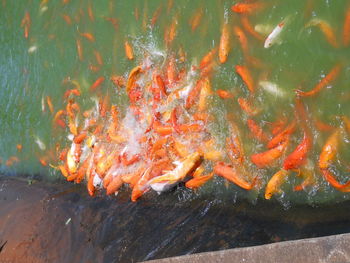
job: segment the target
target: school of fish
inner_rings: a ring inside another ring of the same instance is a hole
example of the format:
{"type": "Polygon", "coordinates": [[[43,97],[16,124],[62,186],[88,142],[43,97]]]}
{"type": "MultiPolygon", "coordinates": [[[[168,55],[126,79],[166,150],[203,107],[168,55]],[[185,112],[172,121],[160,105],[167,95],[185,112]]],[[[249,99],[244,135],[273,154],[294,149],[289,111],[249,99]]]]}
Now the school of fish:
{"type": "MultiPolygon", "coordinates": [[[[60,129],[67,133],[67,146],[57,145],[55,151],[39,158],[41,164],[60,171],[67,181],[78,183],[85,181],[90,195],[95,195],[97,191],[104,192],[108,195],[115,195],[123,188],[131,189],[131,201],[136,201],[149,191],[163,192],[178,186],[196,189],[219,177],[247,191],[263,191],[265,199],[270,199],[274,196],[283,194],[284,185],[291,176],[296,176],[294,191],[322,190],[320,185],[322,181],[341,192],[350,192],[350,180],[339,179],[334,170],[339,150],[350,132],[350,117],[336,115],[339,125],[335,126],[313,119],[308,109],[309,97],[314,97],[335,83],[344,70],[342,62],[330,66],[323,77],[310,89],[299,87],[294,90],[294,115],[277,117],[275,121],[262,125],[263,121],[256,119],[265,111],[258,106],[257,89],[264,89],[278,98],[286,95],[275,83],[254,75],[252,71],[264,67],[268,63],[250,55],[249,41],[259,42],[262,49],[271,49],[283,41],[281,35],[295,17],[285,17],[275,26],[267,29],[260,25],[253,25],[250,21],[251,16],[270,7],[261,0],[238,1],[230,7],[228,16],[235,16],[241,22],[234,24],[226,19],[221,26],[218,44],[206,53],[198,62],[194,62],[189,66],[183,63],[188,59],[182,49],[175,52],[171,50],[172,44],[178,35],[178,17],[174,16],[164,32],[164,42],[169,50],[161,54],[143,51],[136,51],[131,40],[124,40],[125,60],[135,61],[137,65],[125,75],[98,76],[87,91],[83,91],[77,81],[67,78],[62,82],[68,87],[62,96],[66,107],[56,110],[49,95],[42,98],[42,110],[48,109],[53,117],[52,124],[55,129],[60,129]],[[236,117],[229,113],[225,116],[228,132],[224,142],[212,131],[211,124],[216,121],[212,111],[212,101],[216,98],[239,106],[251,139],[255,143],[261,145],[259,152],[248,152],[236,117]],[[243,55],[243,62],[235,65],[231,73],[241,80],[247,95],[238,97],[234,90],[226,90],[212,86],[212,79],[219,67],[227,61],[239,46],[243,55]],[[115,89],[124,93],[129,102],[127,107],[117,106],[103,88],[107,82],[113,83],[115,89]],[[320,153],[315,153],[315,129],[327,137],[320,153]],[[91,108],[84,108],[80,101],[83,92],[88,92],[94,104],[91,108]],[[267,177],[262,175],[263,170],[275,172],[267,177]],[[311,156],[318,156],[315,161],[311,156]]],[[[341,41],[327,21],[311,17],[303,29],[314,27],[319,29],[326,42],[334,48],[350,47],[350,6],[345,9],[344,28],[341,41]]],[[[79,61],[85,61],[84,44],[96,42],[92,32],[78,30],[75,42],[76,55],[79,61]]],[[[29,11],[25,13],[20,25],[25,39],[30,38],[31,19],[29,11]]],[[[193,32],[199,28],[205,10],[198,9],[188,23],[193,32]]],[[[94,52],[95,63],[89,65],[89,69],[97,75],[105,60],[96,48],[94,52]]],[[[159,6],[149,21],[145,19],[145,26],[155,26],[163,10],[159,6]]],[[[90,1],[86,9],[90,21],[96,20],[90,1]]],[[[104,17],[117,31],[120,26],[116,18],[104,17]]],[[[47,146],[36,136],[34,141],[43,152],[47,146]]],[[[9,166],[19,161],[15,155],[5,162],[9,166]]],[[[68,26],[72,24],[72,18],[62,13],[63,19],[68,26]]],[[[139,19],[139,10],[135,10],[135,19],[139,19]]],[[[69,5],[70,0],[62,0],[62,4],[69,5]]],[[[171,0],[167,4],[168,10],[173,4],[171,0]]],[[[22,151],[22,145],[17,144],[18,151],[22,151]]],[[[46,1],[42,0],[41,6],[45,6],[46,1]]]]}

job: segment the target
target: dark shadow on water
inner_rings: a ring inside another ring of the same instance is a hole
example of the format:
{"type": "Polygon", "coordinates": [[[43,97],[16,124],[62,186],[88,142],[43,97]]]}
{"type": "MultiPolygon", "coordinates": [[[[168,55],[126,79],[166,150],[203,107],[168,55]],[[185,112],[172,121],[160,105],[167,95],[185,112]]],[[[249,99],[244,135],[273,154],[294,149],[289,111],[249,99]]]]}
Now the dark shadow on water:
{"type": "Polygon", "coordinates": [[[177,191],[157,196],[151,193],[136,203],[129,202],[129,191],[123,191],[116,197],[106,197],[102,195],[92,198],[88,196],[83,185],[75,185],[60,181],[53,183],[34,181],[28,184],[27,179],[0,177],[0,241],[8,240],[0,255],[0,260],[14,257],[12,250],[16,249],[16,257],[24,256],[38,262],[134,262],[201,252],[265,244],[280,241],[322,236],[350,232],[350,211],[346,208],[350,203],[349,201],[315,207],[304,205],[293,206],[286,210],[277,202],[268,202],[258,199],[254,205],[249,201],[237,199],[235,203],[227,201],[223,202],[203,196],[199,196],[180,202],[178,194],[185,194],[177,191]],[[10,217],[11,219],[1,220],[10,217]]]}

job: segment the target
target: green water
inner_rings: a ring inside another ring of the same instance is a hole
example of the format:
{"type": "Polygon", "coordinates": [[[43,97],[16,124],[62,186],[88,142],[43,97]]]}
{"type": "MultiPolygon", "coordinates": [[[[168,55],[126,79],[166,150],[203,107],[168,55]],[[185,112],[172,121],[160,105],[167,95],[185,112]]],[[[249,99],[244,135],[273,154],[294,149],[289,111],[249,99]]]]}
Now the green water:
{"type": "MultiPolygon", "coordinates": [[[[56,112],[64,106],[63,95],[66,90],[75,86],[62,82],[67,78],[79,83],[82,93],[79,103],[82,108],[87,109],[93,105],[88,89],[98,77],[105,76],[107,80],[114,74],[127,76],[128,72],[142,61],[146,50],[158,51],[168,55],[177,53],[181,47],[186,54],[185,68],[189,69],[193,65],[197,65],[203,56],[219,44],[222,25],[228,21],[231,30],[234,25],[240,25],[240,15],[229,10],[236,1],[223,1],[185,0],[167,1],[153,0],[145,1],[129,0],[69,1],[65,4],[61,1],[52,0],[44,1],[24,0],[20,1],[2,0],[0,12],[0,77],[0,124],[0,156],[3,160],[2,171],[7,173],[46,174],[53,176],[58,175],[55,170],[40,164],[37,159],[48,154],[40,149],[35,141],[38,136],[48,150],[53,149],[58,141],[63,146],[67,143],[66,132],[52,128],[52,117],[46,103],[44,112],[41,101],[50,95],[56,112]],[[177,19],[177,34],[170,46],[164,43],[164,31],[177,19]],[[31,22],[28,40],[24,38],[21,23],[26,11],[30,14],[31,22]],[[132,61],[126,60],[123,43],[127,40],[133,44],[136,58],[132,61]],[[102,56],[104,63],[96,74],[89,69],[90,64],[96,64],[94,53],[97,49],[102,56]],[[203,14],[197,29],[192,31],[189,22],[193,16],[202,10],[203,14]],[[80,36],[78,32],[90,32],[97,40],[92,43],[80,36]],[[79,37],[83,50],[83,62],[78,59],[76,42],[79,37]],[[17,156],[21,161],[9,167],[3,164],[11,156],[17,156]],[[160,10],[158,19],[152,27],[151,20],[156,10],[160,10]],[[61,16],[68,15],[73,22],[69,26],[61,16]],[[93,22],[88,13],[89,4],[95,16],[93,22]],[[106,18],[117,18],[116,28],[106,18]],[[22,152],[17,151],[16,144],[23,144],[22,152]]],[[[318,82],[336,64],[342,61],[343,67],[339,76],[332,84],[331,88],[322,90],[319,95],[304,100],[312,116],[330,125],[339,126],[341,122],[335,116],[349,114],[350,91],[348,87],[350,78],[349,61],[350,49],[341,46],[342,33],[347,1],[309,0],[272,0],[263,2],[268,6],[248,17],[252,25],[262,25],[273,28],[288,16],[289,21],[281,35],[281,43],[265,50],[262,43],[247,34],[250,55],[262,61],[264,66],[260,68],[250,68],[255,81],[262,75],[268,75],[268,80],[277,84],[285,95],[278,97],[259,88],[256,95],[256,103],[264,112],[253,118],[265,128],[279,116],[290,116],[294,109],[294,89],[301,85],[303,90],[311,90],[318,82]],[[335,31],[340,47],[336,49],[331,46],[317,27],[304,27],[313,17],[327,21],[335,31]]],[[[227,134],[226,114],[234,114],[242,133],[247,155],[264,151],[264,147],[249,136],[245,122],[247,117],[240,109],[235,99],[239,96],[248,96],[248,92],[240,77],[234,72],[234,66],[246,63],[239,43],[231,32],[231,50],[227,62],[217,67],[211,80],[213,90],[222,89],[232,91],[237,97],[232,101],[213,96],[210,111],[217,117],[211,128],[223,142],[227,134]]],[[[284,188],[287,193],[283,200],[294,197],[299,200],[311,200],[349,197],[332,189],[320,177],[320,184],[327,189],[318,193],[293,193],[291,189],[296,179],[291,176],[290,182],[284,188]]],[[[243,194],[254,200],[258,197],[256,192],[244,193],[235,186],[223,190],[223,180],[216,180],[203,187],[199,192],[222,194],[243,194]]],[[[342,179],[346,181],[350,156],[346,134],[344,134],[338,166],[342,179]]],[[[119,105],[126,105],[126,96],[123,90],[115,88],[110,81],[105,81],[102,88],[104,94],[110,94],[112,103],[119,105]]],[[[314,145],[310,158],[316,163],[320,151],[329,133],[314,130],[314,145]]],[[[250,170],[262,174],[265,182],[278,168],[259,171],[252,165],[250,170]]],[[[302,137],[299,130],[292,139],[292,145],[296,146],[302,137]]]]}

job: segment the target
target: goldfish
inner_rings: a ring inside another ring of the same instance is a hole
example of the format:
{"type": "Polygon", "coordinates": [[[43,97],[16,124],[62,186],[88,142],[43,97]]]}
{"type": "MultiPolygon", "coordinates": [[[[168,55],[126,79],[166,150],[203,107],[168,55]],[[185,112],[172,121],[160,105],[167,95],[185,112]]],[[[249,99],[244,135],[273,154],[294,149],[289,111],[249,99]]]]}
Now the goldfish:
{"type": "Polygon", "coordinates": [[[255,181],[254,181],[251,183],[248,182],[240,176],[234,168],[222,162],[217,162],[214,167],[214,173],[218,175],[219,176],[223,177],[233,183],[246,190],[250,190],[254,187],[255,181]]]}
{"type": "Polygon", "coordinates": [[[286,23],[285,19],[284,21],[280,22],[272,31],[268,36],[265,41],[264,44],[264,48],[269,48],[273,45],[277,43],[280,43],[280,39],[279,38],[286,24],[286,23]]]}
{"type": "Polygon", "coordinates": [[[95,42],[95,38],[93,34],[88,32],[85,32],[81,33],[80,31],[80,36],[84,37],[86,39],[91,42],[95,42]]]}
{"type": "Polygon", "coordinates": [[[271,199],[272,195],[273,195],[276,193],[280,193],[281,191],[280,187],[287,179],[288,175],[288,171],[281,169],[271,177],[266,187],[265,192],[265,199],[271,199]]]}
{"type": "Polygon", "coordinates": [[[101,55],[99,51],[95,50],[94,49],[94,54],[97,62],[99,65],[103,65],[103,60],[101,55]]]}
{"type": "Polygon", "coordinates": [[[220,98],[225,99],[230,99],[234,97],[232,93],[228,91],[220,89],[216,91],[217,94],[220,98]]]}
{"type": "Polygon", "coordinates": [[[72,21],[69,15],[65,14],[62,14],[62,18],[64,19],[67,24],[67,25],[71,25],[72,23],[72,21]]]}
{"type": "Polygon", "coordinates": [[[320,170],[329,168],[330,165],[334,159],[336,155],[339,145],[340,130],[338,129],[337,129],[329,136],[321,151],[319,159],[319,166],[320,170]]]}
{"type": "Polygon", "coordinates": [[[237,100],[239,105],[244,112],[248,115],[250,116],[254,116],[260,113],[261,110],[252,106],[250,102],[246,99],[242,97],[239,97],[237,100]]]}
{"type": "Polygon", "coordinates": [[[242,15],[241,18],[241,22],[243,29],[247,32],[252,36],[258,40],[260,41],[264,41],[264,40],[263,36],[259,34],[251,24],[247,16],[246,15],[242,15]]]}
{"type": "Polygon", "coordinates": [[[207,175],[199,176],[198,176],[191,179],[185,183],[185,185],[187,188],[194,189],[201,187],[203,185],[209,180],[213,178],[214,173],[213,172],[207,175]]]}
{"type": "Polygon", "coordinates": [[[193,152],[195,153],[190,154],[183,159],[182,161],[176,162],[176,168],[170,171],[165,173],[164,175],[158,176],[150,180],[148,183],[152,188],[154,190],[158,192],[162,192],[167,190],[178,184],[180,182],[184,180],[185,180],[186,176],[194,170],[200,163],[201,157],[199,153],[197,152],[193,152]]]}
{"type": "Polygon", "coordinates": [[[138,198],[142,196],[144,192],[148,191],[149,189],[148,181],[150,180],[152,174],[151,174],[153,166],[146,168],[145,170],[142,174],[140,178],[137,182],[133,188],[131,196],[131,201],[133,202],[137,201],[138,198]]]}
{"type": "Polygon", "coordinates": [[[203,13],[203,8],[200,8],[196,10],[191,18],[189,22],[190,27],[191,25],[191,30],[194,31],[196,30],[200,23],[202,19],[203,13]]]}
{"type": "Polygon", "coordinates": [[[105,78],[105,77],[102,76],[98,78],[90,87],[90,91],[94,91],[104,82],[105,78]]]}
{"type": "Polygon", "coordinates": [[[22,144],[17,144],[16,147],[19,153],[20,152],[21,152],[23,148],[22,144]]]}
{"type": "Polygon", "coordinates": [[[247,122],[248,127],[254,137],[255,138],[259,141],[262,142],[266,142],[268,141],[268,137],[264,132],[262,128],[252,119],[248,119],[247,122]]]}
{"type": "Polygon", "coordinates": [[[228,23],[224,23],[222,30],[219,47],[219,60],[221,64],[225,63],[229,54],[230,48],[230,36],[229,32],[228,23]]]}
{"type": "Polygon", "coordinates": [[[338,190],[342,192],[350,192],[350,180],[347,182],[343,184],[337,181],[337,180],[328,169],[322,169],[321,171],[323,176],[330,184],[331,185],[338,190]]]}
{"type": "Polygon", "coordinates": [[[50,96],[46,96],[46,100],[51,114],[55,113],[54,112],[54,107],[50,96]]]}
{"type": "Polygon", "coordinates": [[[94,22],[95,20],[93,10],[91,4],[91,3],[89,0],[88,7],[88,15],[91,22],[94,22]]]}
{"type": "Polygon", "coordinates": [[[259,168],[263,168],[269,166],[276,160],[281,157],[283,153],[286,149],[288,145],[289,141],[287,137],[286,139],[274,148],[268,150],[264,152],[256,154],[251,155],[251,161],[259,168]]]}
{"type": "Polygon", "coordinates": [[[132,47],[128,41],[125,41],[124,45],[126,57],[130,60],[133,60],[134,58],[133,48],[132,47]]]}
{"type": "Polygon", "coordinates": [[[243,2],[237,3],[231,7],[231,10],[236,13],[243,14],[250,14],[254,12],[258,11],[265,7],[265,4],[261,2],[255,1],[257,2],[247,2],[249,3],[243,2]]]}
{"type": "Polygon", "coordinates": [[[166,28],[164,35],[164,40],[167,45],[170,45],[173,41],[175,38],[177,34],[178,20],[177,16],[176,14],[173,18],[172,22],[169,27],[166,28]]]}
{"type": "Polygon", "coordinates": [[[162,8],[161,4],[155,11],[152,17],[151,22],[151,26],[153,27],[156,23],[158,19],[160,14],[161,14],[162,8]]]}
{"type": "Polygon", "coordinates": [[[135,66],[131,71],[128,78],[126,86],[126,91],[129,93],[134,86],[138,77],[142,71],[141,67],[139,66],[135,66]]]}
{"type": "Polygon", "coordinates": [[[283,165],[283,169],[287,170],[296,169],[298,168],[306,162],[307,155],[311,148],[312,144],[312,140],[309,135],[308,136],[306,132],[304,132],[304,137],[302,141],[301,142],[292,153],[290,153],[284,161],[283,165]]]}
{"type": "Polygon", "coordinates": [[[108,195],[115,194],[123,184],[122,176],[121,175],[117,175],[113,177],[112,177],[111,181],[106,185],[106,194],[108,195]]]}
{"type": "Polygon", "coordinates": [[[28,11],[26,11],[24,16],[21,22],[21,27],[25,28],[24,29],[24,37],[27,39],[29,35],[30,26],[31,24],[31,20],[30,15],[28,11]]]}
{"type": "Polygon", "coordinates": [[[236,65],[235,68],[236,71],[242,79],[245,84],[250,92],[253,93],[255,92],[255,85],[252,77],[250,73],[250,72],[246,66],[240,65],[236,65]]]}
{"type": "Polygon", "coordinates": [[[305,26],[306,28],[312,26],[318,26],[324,35],[325,35],[327,42],[335,48],[338,48],[339,45],[335,36],[334,30],[331,27],[326,21],[316,18],[312,18],[305,26]]]}
{"type": "Polygon", "coordinates": [[[211,85],[209,79],[210,78],[206,78],[204,82],[199,95],[198,106],[198,112],[204,112],[207,108],[207,102],[208,98],[212,93],[211,85]]]}
{"type": "Polygon", "coordinates": [[[295,131],[296,125],[296,121],[291,122],[286,128],[282,130],[278,133],[268,142],[267,147],[270,149],[275,147],[278,145],[283,141],[291,134],[295,131]]]}
{"type": "Polygon", "coordinates": [[[248,41],[246,36],[242,29],[238,26],[234,26],[234,33],[238,39],[240,43],[242,51],[243,51],[243,55],[246,56],[248,55],[248,41]]]}
{"type": "Polygon", "coordinates": [[[346,10],[344,22],[343,29],[343,44],[346,48],[350,43],[350,6],[348,6],[346,10]]]}
{"type": "Polygon", "coordinates": [[[321,80],[312,90],[305,92],[297,89],[296,92],[297,95],[302,97],[307,96],[312,96],[317,94],[323,89],[327,86],[337,78],[342,68],[342,64],[340,63],[339,63],[335,65],[327,75],[323,78],[321,80]]]}

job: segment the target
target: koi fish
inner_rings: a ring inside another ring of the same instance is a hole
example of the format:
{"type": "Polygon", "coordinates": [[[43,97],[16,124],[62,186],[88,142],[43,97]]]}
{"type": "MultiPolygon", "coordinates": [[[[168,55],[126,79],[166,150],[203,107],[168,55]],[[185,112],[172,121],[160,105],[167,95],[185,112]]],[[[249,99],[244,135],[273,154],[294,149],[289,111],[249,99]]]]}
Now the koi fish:
{"type": "Polygon", "coordinates": [[[242,15],[241,18],[241,22],[243,29],[249,33],[249,34],[255,38],[260,41],[264,41],[264,40],[263,36],[259,34],[251,24],[247,16],[246,15],[242,15]]]}
{"type": "Polygon", "coordinates": [[[273,195],[276,193],[280,193],[281,191],[280,186],[286,181],[288,177],[288,171],[281,169],[271,177],[266,187],[265,192],[265,199],[271,199],[272,195],[273,195]]]}
{"type": "Polygon", "coordinates": [[[334,159],[336,155],[338,149],[339,143],[340,130],[338,129],[332,133],[328,138],[322,149],[319,159],[319,168],[322,170],[327,169],[330,165],[334,159]]]}
{"type": "Polygon", "coordinates": [[[194,31],[196,30],[200,23],[203,15],[203,8],[199,8],[199,9],[195,11],[195,12],[191,18],[189,22],[190,27],[191,25],[191,30],[194,31]]]}
{"type": "Polygon", "coordinates": [[[248,127],[254,137],[255,138],[259,141],[262,142],[266,142],[268,141],[268,137],[264,132],[262,128],[252,119],[248,119],[247,122],[248,127]]]}
{"type": "Polygon", "coordinates": [[[338,190],[342,192],[350,192],[350,180],[347,182],[343,184],[337,181],[337,180],[328,169],[322,169],[321,171],[323,176],[330,184],[331,185],[338,190]]]}
{"type": "Polygon", "coordinates": [[[162,8],[161,4],[155,11],[152,17],[151,21],[151,25],[153,28],[156,23],[158,19],[160,14],[161,14],[162,8]]]}
{"type": "Polygon", "coordinates": [[[281,33],[285,26],[285,21],[282,21],[282,22],[278,24],[268,36],[266,39],[264,43],[264,48],[270,48],[271,46],[280,42],[279,38],[281,33]]]}
{"type": "Polygon", "coordinates": [[[90,91],[94,91],[104,82],[105,78],[102,76],[98,78],[90,87],[90,91]]]}
{"type": "Polygon", "coordinates": [[[277,146],[264,152],[256,154],[251,155],[251,160],[258,168],[262,168],[266,167],[270,165],[276,160],[281,157],[283,153],[287,147],[289,142],[289,138],[284,138],[286,139],[277,146]]]}
{"type": "Polygon", "coordinates": [[[327,75],[323,78],[321,80],[312,90],[305,92],[297,89],[296,91],[295,91],[298,96],[303,96],[301,97],[308,96],[312,96],[318,94],[321,90],[327,86],[337,78],[342,68],[342,64],[340,63],[336,65],[335,65],[327,75]]]}
{"type": "Polygon", "coordinates": [[[126,88],[126,92],[129,93],[131,91],[135,84],[138,77],[142,71],[141,67],[139,66],[135,66],[131,71],[128,78],[126,88]]]}
{"type": "Polygon", "coordinates": [[[128,41],[125,41],[124,45],[126,57],[130,60],[133,60],[134,58],[133,48],[132,47],[128,41]]]}
{"type": "Polygon", "coordinates": [[[295,131],[296,125],[296,121],[293,121],[292,123],[288,125],[285,129],[281,131],[277,134],[268,142],[267,147],[270,149],[275,147],[281,143],[283,141],[291,134],[295,131]]]}
{"type": "Polygon", "coordinates": [[[350,43],[350,6],[349,6],[346,11],[344,22],[343,31],[343,44],[345,47],[349,45],[350,43]]]}
{"type": "Polygon", "coordinates": [[[236,71],[242,79],[245,84],[250,92],[253,93],[255,92],[255,85],[252,77],[250,73],[250,72],[246,66],[238,65],[236,65],[235,68],[236,71]]]}
{"type": "Polygon", "coordinates": [[[108,195],[115,194],[123,184],[122,176],[121,175],[117,175],[113,177],[112,177],[111,181],[107,184],[106,185],[106,194],[108,195]]]}
{"type": "Polygon", "coordinates": [[[80,35],[86,39],[91,42],[95,42],[95,38],[93,34],[88,32],[85,32],[81,33],[80,31],[80,35]]]}
{"type": "Polygon", "coordinates": [[[301,142],[292,153],[288,155],[283,164],[283,169],[287,170],[296,169],[303,165],[306,161],[306,158],[309,151],[312,145],[312,141],[310,137],[308,136],[306,132],[304,132],[304,137],[302,141],[301,142]]]}
{"type": "Polygon", "coordinates": [[[219,176],[223,177],[233,183],[246,190],[250,190],[254,187],[255,183],[255,180],[251,183],[248,182],[239,176],[239,173],[232,167],[222,162],[217,162],[214,167],[214,173],[218,175],[219,176]]]}
{"type": "Polygon", "coordinates": [[[173,187],[185,179],[187,175],[197,168],[200,163],[201,155],[197,152],[195,152],[191,154],[184,158],[184,160],[176,163],[177,167],[173,170],[168,172],[161,176],[158,176],[152,179],[148,182],[152,189],[158,192],[163,192],[173,187]]]}
{"type": "Polygon", "coordinates": [[[237,99],[238,103],[241,108],[246,114],[250,116],[254,116],[260,113],[261,110],[253,107],[247,99],[241,97],[237,99]]]}
{"type": "Polygon", "coordinates": [[[217,94],[220,98],[225,99],[232,99],[234,97],[232,93],[228,91],[220,89],[216,91],[217,94]]]}
{"type": "Polygon", "coordinates": [[[327,42],[335,48],[338,48],[339,46],[335,36],[334,30],[332,28],[326,21],[320,19],[314,18],[313,17],[305,26],[305,28],[313,26],[318,26],[323,34],[325,35],[327,42]]]}
{"type": "Polygon", "coordinates": [[[225,63],[229,54],[230,48],[230,36],[229,32],[228,23],[224,23],[223,27],[222,28],[222,32],[220,40],[219,49],[219,60],[221,64],[225,63]]]}
{"type": "Polygon", "coordinates": [[[240,43],[242,51],[244,56],[247,56],[248,54],[248,41],[246,36],[242,29],[238,26],[234,26],[234,33],[238,39],[240,43]]]}
{"type": "Polygon", "coordinates": [[[205,184],[208,181],[213,178],[214,173],[213,172],[207,175],[199,176],[198,176],[191,179],[185,183],[185,185],[187,188],[194,189],[198,188],[205,184]]]}
{"type": "Polygon", "coordinates": [[[251,2],[247,3],[242,2],[238,3],[237,3],[231,7],[231,10],[236,13],[243,14],[250,14],[254,12],[258,11],[265,7],[265,4],[261,2],[251,2]]]}

